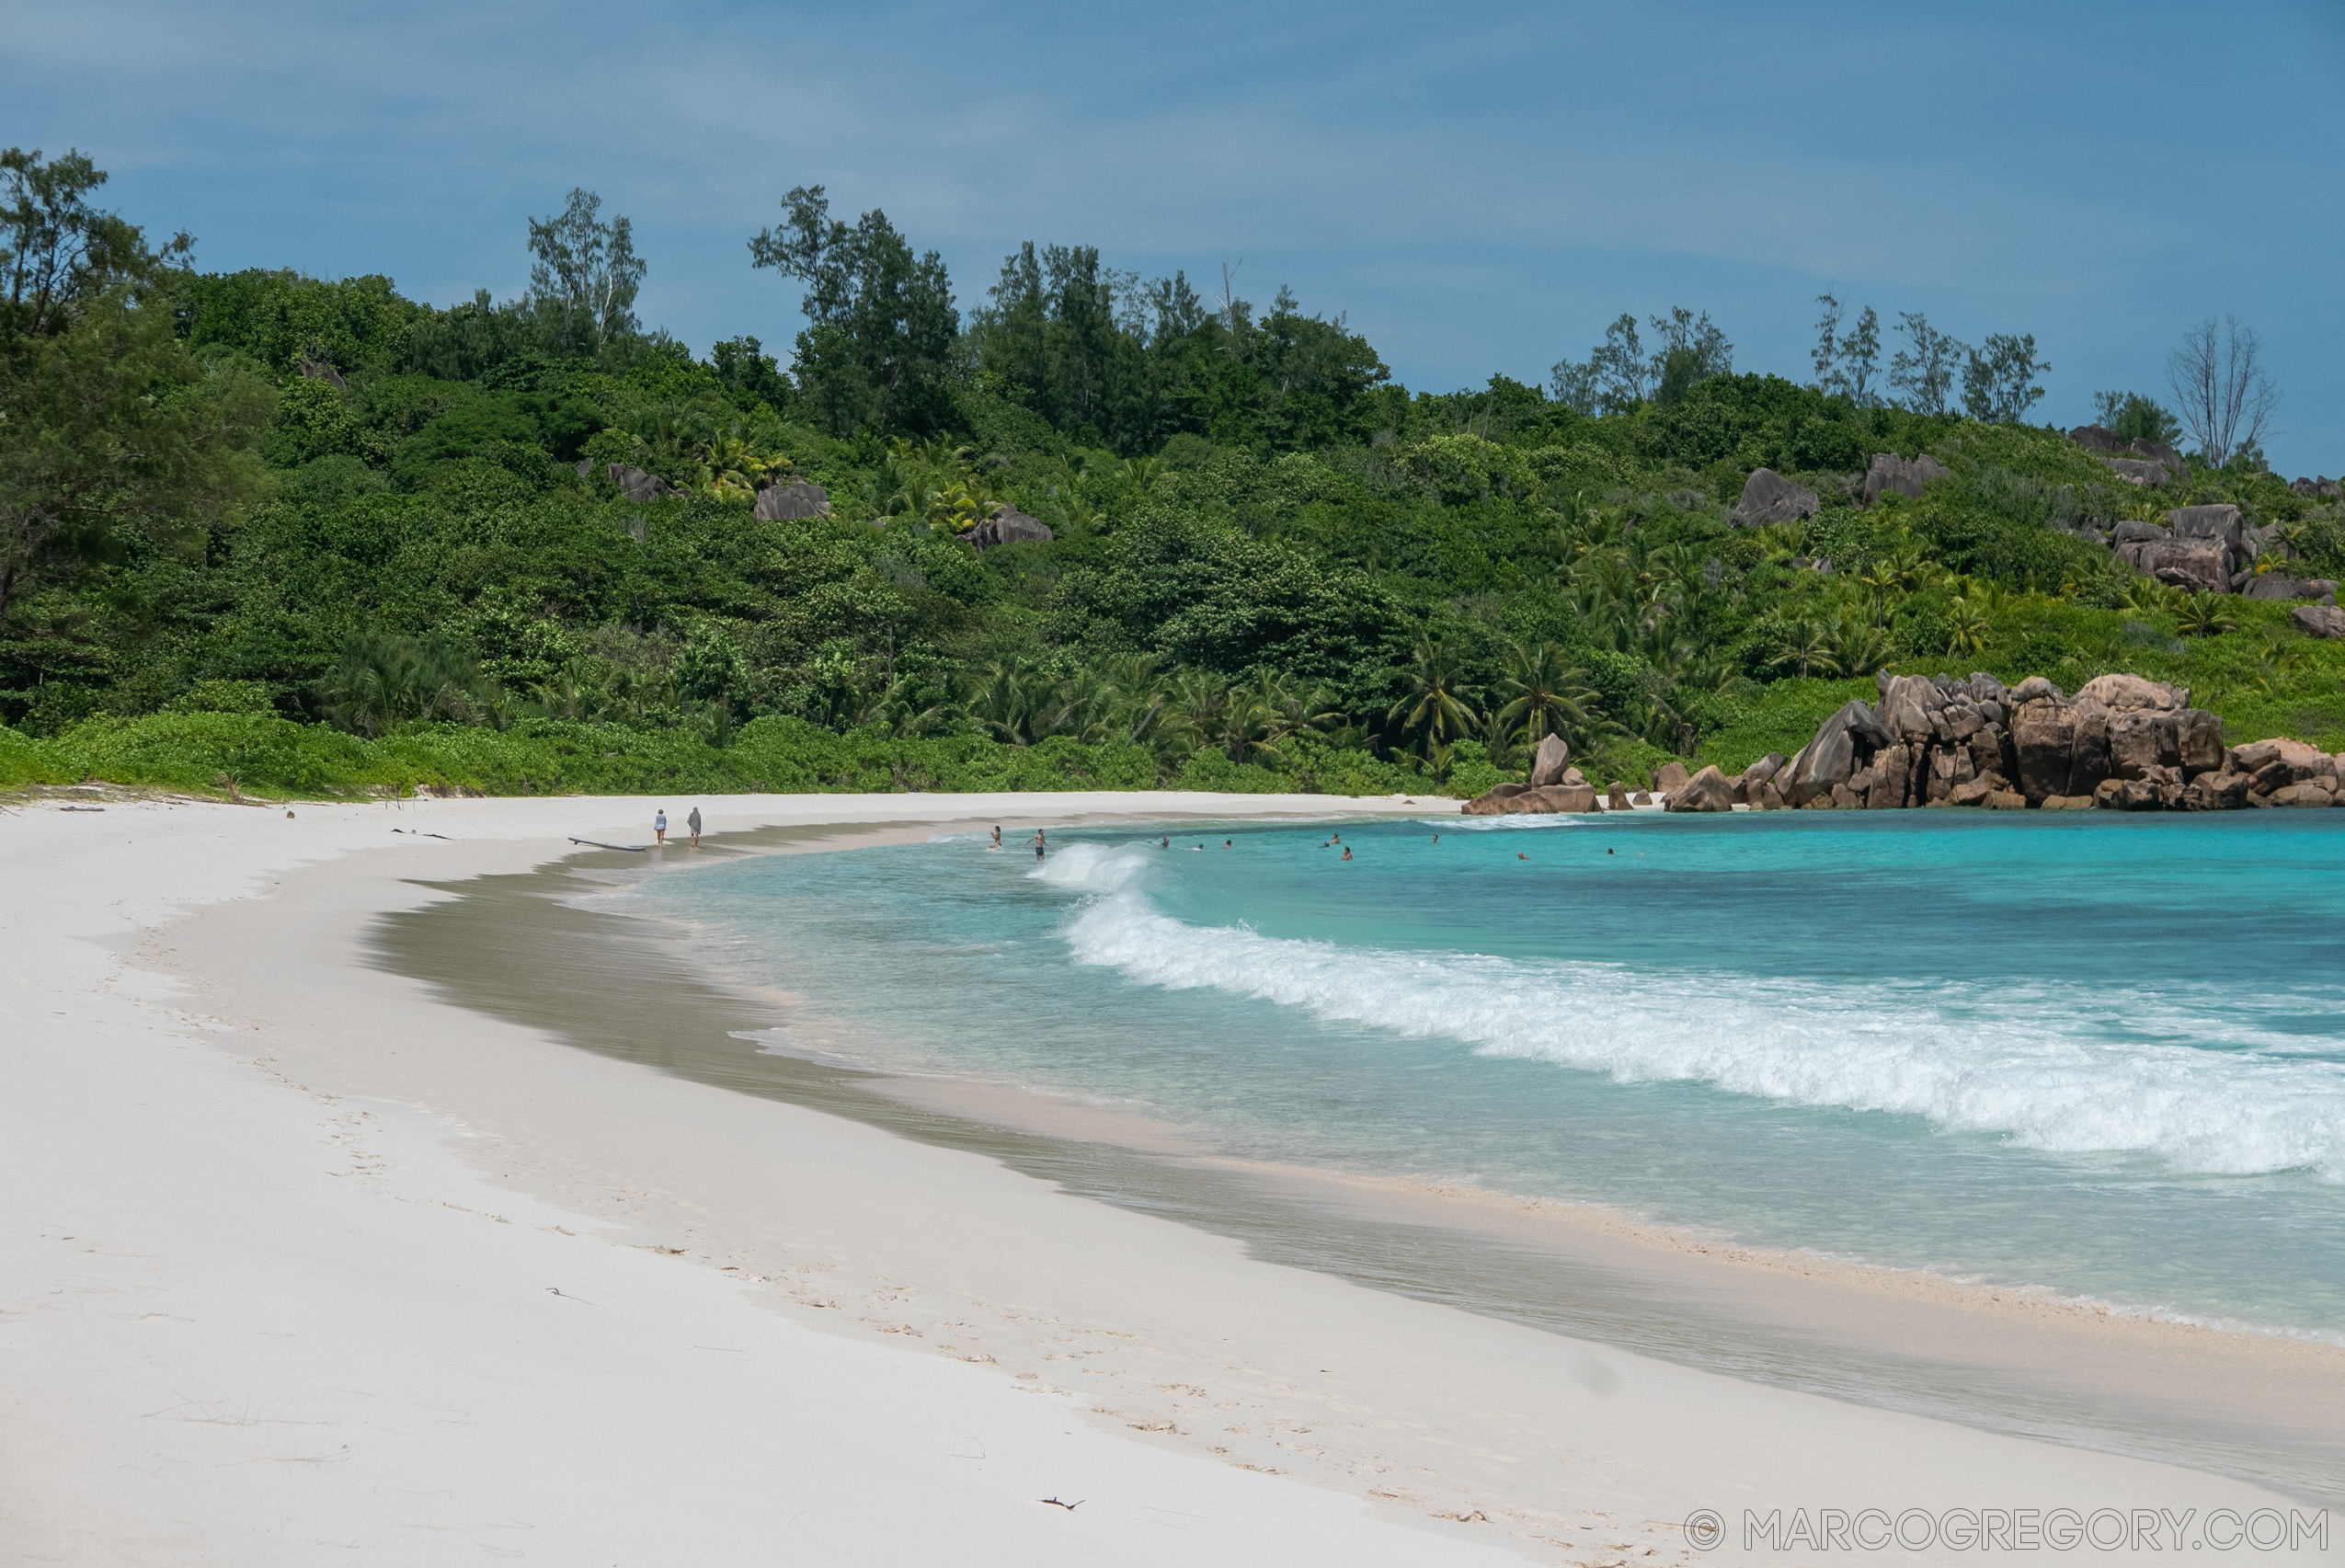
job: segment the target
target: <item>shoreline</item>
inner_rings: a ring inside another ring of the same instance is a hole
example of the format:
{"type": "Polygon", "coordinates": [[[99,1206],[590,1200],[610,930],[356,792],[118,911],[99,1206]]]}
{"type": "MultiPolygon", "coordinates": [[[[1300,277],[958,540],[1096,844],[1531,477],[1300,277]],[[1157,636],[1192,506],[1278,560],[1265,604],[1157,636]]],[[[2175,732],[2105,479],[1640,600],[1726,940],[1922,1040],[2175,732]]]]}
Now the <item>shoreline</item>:
{"type": "MultiPolygon", "coordinates": [[[[260,1552],[124,1545],[137,1530],[263,1515],[391,1528],[376,1497],[441,1481],[477,1515],[527,1502],[541,1554],[557,1542],[693,1541],[708,1562],[772,1561],[772,1473],[742,1471],[789,1443],[847,1504],[808,1505],[833,1557],[884,1539],[904,1561],[949,1539],[971,1561],[1287,1561],[1339,1550],[1365,1562],[1690,1560],[1676,1524],[1693,1505],[2284,1506],[2284,1495],[2217,1476],[1760,1386],[1249,1256],[1246,1245],[1170,1219],[1084,1200],[991,1154],[945,1148],[578,1048],[387,972],[365,933],[463,902],[460,888],[581,861],[558,836],[648,816],[645,803],[603,799],[301,808],[301,825],[232,807],[123,807],[120,815],[0,823],[10,874],[50,896],[8,913],[26,995],[55,1001],[6,1024],[8,1174],[31,1198],[5,1245],[13,1301],[35,1301],[53,1248],[92,1238],[40,1230],[110,1192],[117,1236],[73,1257],[104,1299],[135,1306],[159,1270],[198,1270],[246,1304],[200,1313],[13,1313],[0,1322],[9,1425],[0,1511],[21,1541],[67,1542],[66,1518],[109,1520],[109,1549],[54,1552],[79,1562],[259,1561],[260,1552]],[[1047,1409],[1047,1438],[1106,1478],[1100,1503],[1057,1518],[1024,1474],[982,1498],[968,1491],[987,1447],[927,1466],[911,1502],[899,1464],[855,1437],[881,1415],[950,1408],[956,1423],[1006,1432],[1004,1411],[1047,1409]],[[253,1335],[278,1299],[315,1308],[310,1360],[244,1362],[207,1405],[236,1419],[155,1424],[155,1386],[206,1383],[204,1355],[164,1335],[253,1335]],[[369,1422],[355,1393],[371,1379],[456,1384],[496,1461],[434,1465],[433,1423],[369,1422]],[[302,1242],[350,1232],[431,1226],[389,1272],[350,1265],[301,1276],[308,1291],[252,1295],[302,1242]],[[649,1342],[581,1346],[552,1336],[617,1329],[623,1298],[628,1332],[722,1333],[662,1370],[664,1393],[633,1377],[649,1342]],[[356,1454],[319,1466],[270,1451],[291,1402],[306,1423],[344,1425],[356,1454]],[[353,1328],[378,1294],[433,1318],[424,1337],[353,1328]],[[1197,1502],[1220,1538],[1172,1537],[1139,1494],[1197,1502]],[[738,1408],[694,1367],[722,1361],[724,1379],[773,1391],[738,1408]],[[643,1446],[673,1437],[707,1475],[683,1478],[643,1446]],[[216,1455],[259,1444],[249,1459],[153,1460],[160,1438],[216,1455]],[[575,1400],[597,1393],[622,1425],[588,1418],[575,1400]],[[150,1207],[191,1230],[139,1233],[150,1207]],[[383,842],[393,823],[451,835],[383,842]],[[542,1505],[557,1493],[576,1506],[558,1528],[542,1505]]],[[[592,1006],[645,1057],[682,1049],[663,960],[599,976],[592,1006]]],[[[903,826],[935,796],[719,802],[772,826],[840,833],[859,817],[903,826]]],[[[1113,799],[1122,817],[1342,816],[1351,803],[1149,801],[1113,799]]],[[[489,1527],[477,1518],[385,1539],[383,1561],[474,1560],[489,1527]]],[[[1074,800],[1026,795],[950,815],[1069,818],[1074,800]]],[[[1065,1140],[983,1130],[1066,1159],[1065,1140]]]]}
{"type": "MultiPolygon", "coordinates": [[[[1973,1279],[1924,1266],[1887,1264],[1802,1247],[1753,1242],[1698,1223],[1659,1220],[1605,1202],[1514,1192],[1441,1174],[1400,1175],[1230,1155],[1169,1122],[1050,1089],[1003,1082],[947,1067],[888,1063],[883,1052],[798,1048],[773,1041],[760,1051],[872,1075],[866,1091],[919,1109],[984,1121],[1012,1130],[1078,1142],[1115,1143],[1141,1151],[1185,1155],[1273,1181],[1290,1180],[1417,1196],[1483,1210],[1542,1217],[1578,1230],[1593,1230],[1669,1252],[1905,1294],[1923,1294],[1980,1310],[2070,1318],[2102,1331],[2129,1326],[2149,1333],[2231,1336],[2345,1352],[2345,1332],[2192,1315],[2165,1307],[2117,1301],[2043,1285],[1973,1279]],[[982,1101],[988,1114],[976,1116],[971,1102],[982,1101]]],[[[939,824],[827,834],[817,842],[743,842],[740,852],[761,854],[822,853],[925,841],[967,824],[939,824]]],[[[647,927],[671,927],[686,938],[713,930],[666,913],[602,907],[606,893],[589,892],[559,901],[647,927]]],[[[695,954],[686,959],[717,988],[782,1008],[795,1002],[695,954]]],[[[644,876],[685,875],[712,867],[673,866],[646,872],[644,876]]],[[[807,1021],[772,1030],[792,1035],[807,1021]]]]}
{"type": "MultiPolygon", "coordinates": [[[[671,916],[609,907],[607,898],[653,876],[688,876],[715,863],[626,874],[609,888],[576,885],[566,864],[485,893],[480,917],[512,931],[559,908],[612,925],[601,934],[560,916],[560,942],[640,950],[664,930],[675,973],[701,978],[709,1053],[663,1069],[868,1122],[899,1136],[986,1154],[1092,1199],[1162,1216],[1244,1242],[1253,1256],[1733,1377],[2110,1452],[2175,1462],[2327,1498],[2345,1493],[2345,1446],[2324,1410],[2345,1407],[2345,1345],[2307,1334],[2206,1323],[2032,1287],[1969,1282],[1945,1274],[1752,1244],[1588,1203],[1523,1196],[1471,1185],[1230,1156],[1148,1116],[974,1076],[892,1066],[865,1053],[809,1048],[803,1034],[835,1027],[824,1019],[773,1021],[795,1003],[701,957],[696,927],[671,916]],[[2127,1371],[2155,1370],[2162,1388],[2184,1385],[2198,1402],[2116,1391],[2127,1371]],[[2261,1446],[2243,1435],[2293,1410],[2287,1440],[2261,1446]],[[752,1036],[778,1027],[794,1040],[742,1049],[752,1036]],[[822,1076],[819,1083],[794,1082],[792,1062],[822,1076]],[[2157,1357],[2156,1368],[2125,1367],[2128,1356],[2157,1357]],[[1394,1269],[1386,1253],[1420,1261],[1394,1269]]],[[[907,841],[967,830],[966,819],[870,830],[742,835],[735,853],[794,854],[907,841]]],[[[444,967],[448,951],[473,951],[472,936],[430,956],[409,949],[404,968],[467,1005],[505,1006],[444,967]]],[[[593,1051],[612,1044],[562,1007],[524,1006],[509,1014],[593,1051]]],[[[460,919],[462,896],[413,917],[414,929],[460,919]]],[[[559,961],[540,952],[524,960],[534,968],[559,961]]]]}

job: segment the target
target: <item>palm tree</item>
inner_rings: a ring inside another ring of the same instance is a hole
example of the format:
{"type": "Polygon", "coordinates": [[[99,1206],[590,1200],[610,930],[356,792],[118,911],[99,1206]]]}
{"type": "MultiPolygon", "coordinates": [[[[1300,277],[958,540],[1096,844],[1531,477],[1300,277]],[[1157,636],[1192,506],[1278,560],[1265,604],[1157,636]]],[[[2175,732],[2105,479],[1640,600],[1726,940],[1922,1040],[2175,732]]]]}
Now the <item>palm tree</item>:
{"type": "Polygon", "coordinates": [[[1519,734],[1527,747],[1535,748],[1549,733],[1561,734],[1568,742],[1585,734],[1593,723],[1587,706],[1597,695],[1585,682],[1585,671],[1570,662],[1563,649],[1547,642],[1530,647],[1518,643],[1508,647],[1505,669],[1499,683],[1501,692],[1510,699],[1493,715],[1507,735],[1519,734]]]}
{"type": "Polygon", "coordinates": [[[1341,724],[1344,718],[1333,691],[1323,686],[1304,687],[1288,676],[1260,668],[1243,692],[1253,731],[1248,745],[1274,765],[1286,762],[1291,755],[1296,738],[1322,733],[1341,724]]]}
{"type": "Polygon", "coordinates": [[[1982,604],[1968,598],[1958,598],[1953,601],[1949,618],[1948,651],[1950,655],[1973,654],[1982,651],[1992,628],[1991,617],[1982,604]]]}
{"type": "Polygon", "coordinates": [[[1163,751],[1177,759],[1213,742],[1211,738],[1219,732],[1221,716],[1229,696],[1229,681],[1209,670],[1184,668],[1177,671],[1168,683],[1166,728],[1169,732],[1163,751]]]}
{"type": "Polygon", "coordinates": [[[1039,729],[1045,735],[1063,735],[1088,744],[1115,738],[1121,693],[1114,682],[1093,668],[1085,665],[1053,685],[1044,704],[1039,729]]]}
{"type": "Polygon", "coordinates": [[[2179,608],[2177,601],[2180,592],[2149,577],[2136,577],[2127,585],[2123,597],[2124,605],[2139,613],[2156,613],[2171,612],[2179,608]]]}
{"type": "Polygon", "coordinates": [[[2235,629],[2237,624],[2236,618],[2215,594],[2201,592],[2191,595],[2177,614],[2177,628],[2179,635],[2204,637],[2216,635],[2235,629]]]}
{"type": "Polygon", "coordinates": [[[1769,560],[1806,555],[1809,532],[1805,519],[1795,519],[1769,525],[1761,531],[1760,536],[1769,560]]]}
{"type": "Polygon", "coordinates": [[[1473,728],[1477,716],[1466,700],[1462,657],[1451,642],[1420,635],[1406,678],[1410,690],[1388,710],[1387,720],[1399,718],[1405,728],[1423,729],[1430,745],[1443,745],[1473,728]]]}
{"type": "Polygon", "coordinates": [[[1584,628],[1616,649],[1630,636],[1640,609],[1637,574],[1625,551],[1610,550],[1585,555],[1570,569],[1566,595],[1584,628]]]}
{"type": "Polygon", "coordinates": [[[1851,617],[1836,619],[1829,635],[1833,660],[1842,673],[1850,676],[1871,674],[1888,661],[1891,651],[1887,636],[1880,627],[1851,617]]]}
{"type": "Polygon", "coordinates": [[[1795,664],[1797,675],[1804,679],[1813,673],[1830,675],[1838,673],[1839,666],[1833,653],[1830,640],[1823,629],[1813,620],[1802,619],[1794,623],[1779,637],[1776,649],[1769,660],[1771,668],[1795,664]]]}
{"type": "Polygon", "coordinates": [[[969,682],[963,703],[964,711],[980,732],[1012,746],[1031,745],[1047,734],[1044,719],[1052,693],[1051,685],[1030,664],[1015,661],[990,665],[969,682]]]}
{"type": "Polygon", "coordinates": [[[1991,578],[1964,577],[1959,580],[1956,591],[1958,597],[1975,603],[1990,614],[2002,612],[2008,606],[2010,600],[2009,590],[1991,578]]]}
{"type": "Polygon", "coordinates": [[[750,421],[736,418],[726,429],[712,431],[696,445],[691,461],[693,471],[692,489],[719,498],[753,498],[761,486],[776,478],[791,465],[789,458],[763,444],[750,421]]]}
{"type": "Polygon", "coordinates": [[[512,719],[511,704],[501,688],[485,676],[463,650],[440,637],[418,641],[373,631],[360,631],[347,638],[337,669],[324,683],[328,715],[341,727],[372,738],[409,721],[439,719],[505,729],[512,719]]]}
{"type": "Polygon", "coordinates": [[[959,715],[958,707],[947,699],[922,705],[920,701],[921,688],[909,678],[898,676],[866,695],[855,715],[854,727],[902,738],[944,732],[959,715]]]}

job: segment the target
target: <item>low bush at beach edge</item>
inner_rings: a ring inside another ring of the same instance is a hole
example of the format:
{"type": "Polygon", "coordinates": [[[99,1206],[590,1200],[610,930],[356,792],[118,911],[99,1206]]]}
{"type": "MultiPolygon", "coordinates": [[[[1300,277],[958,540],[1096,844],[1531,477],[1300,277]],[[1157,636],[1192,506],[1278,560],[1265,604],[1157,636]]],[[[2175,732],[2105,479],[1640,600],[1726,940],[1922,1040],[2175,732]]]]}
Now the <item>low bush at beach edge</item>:
{"type": "Polygon", "coordinates": [[[907,738],[834,732],[785,715],[757,719],[725,738],[556,720],[525,720],[501,731],[462,725],[414,725],[372,739],[268,714],[196,712],[94,719],[51,738],[0,727],[0,792],[91,783],[228,798],[367,798],[426,793],[512,796],[691,791],[704,793],[967,793],[1172,789],[1241,794],[1470,795],[1505,778],[1468,742],[1445,780],[1356,751],[1302,742],[1287,748],[1281,768],[1231,761],[1219,750],[1197,750],[1169,773],[1146,747],[1056,738],[1019,747],[976,736],[907,738]]]}

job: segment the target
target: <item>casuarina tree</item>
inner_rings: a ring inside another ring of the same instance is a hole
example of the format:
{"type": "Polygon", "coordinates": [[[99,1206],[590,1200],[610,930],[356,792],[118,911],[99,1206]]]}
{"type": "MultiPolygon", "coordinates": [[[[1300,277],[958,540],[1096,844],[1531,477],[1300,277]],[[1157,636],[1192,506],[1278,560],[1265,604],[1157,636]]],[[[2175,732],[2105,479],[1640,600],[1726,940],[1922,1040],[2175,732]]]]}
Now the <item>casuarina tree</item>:
{"type": "Polygon", "coordinates": [[[853,226],[830,217],[824,187],[795,187],[783,198],[784,222],[749,239],[753,268],[772,269],[807,285],[801,305],[811,325],[797,338],[795,368],[803,392],[839,435],[864,426],[880,435],[928,433],[950,419],[949,361],[959,324],[944,264],[934,249],[917,255],[879,209],[864,212],[853,226]]]}

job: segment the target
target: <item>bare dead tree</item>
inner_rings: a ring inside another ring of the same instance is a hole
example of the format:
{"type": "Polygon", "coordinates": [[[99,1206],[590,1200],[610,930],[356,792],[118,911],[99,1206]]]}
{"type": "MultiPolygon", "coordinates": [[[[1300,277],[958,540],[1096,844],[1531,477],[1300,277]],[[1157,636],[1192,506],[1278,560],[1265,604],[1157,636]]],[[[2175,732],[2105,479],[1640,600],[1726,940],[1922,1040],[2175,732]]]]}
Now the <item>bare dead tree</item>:
{"type": "Polygon", "coordinates": [[[2189,330],[2168,360],[2168,383],[2185,431],[2209,463],[2219,466],[2235,454],[2257,446],[2274,431],[2270,421],[2282,395],[2260,362],[2260,339],[2256,331],[2227,314],[2219,320],[2213,317],[2189,330]]]}

